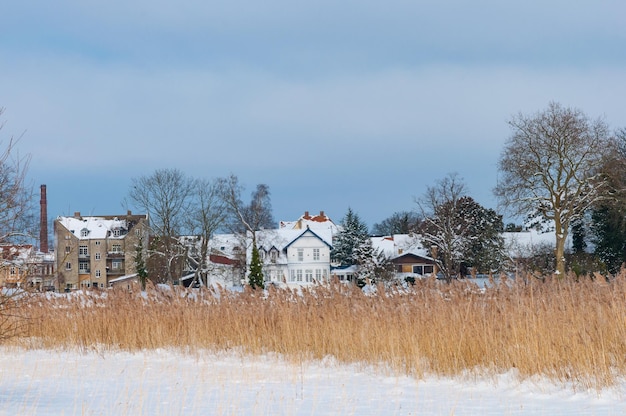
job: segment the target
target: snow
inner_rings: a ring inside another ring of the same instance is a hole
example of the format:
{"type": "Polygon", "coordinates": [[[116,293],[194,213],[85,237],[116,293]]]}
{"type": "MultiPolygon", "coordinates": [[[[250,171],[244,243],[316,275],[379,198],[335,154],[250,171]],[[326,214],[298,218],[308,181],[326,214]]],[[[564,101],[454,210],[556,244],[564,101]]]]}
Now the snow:
{"type": "MultiPolygon", "coordinates": [[[[127,229],[127,224],[126,220],[114,219],[109,219],[101,217],[83,217],[79,218],[73,217],[59,217],[58,222],[80,239],[93,239],[116,238],[113,235],[109,236],[108,232],[114,229],[127,229]],[[87,232],[84,235],[82,232],[83,230],[87,232]]],[[[121,234],[118,238],[124,238],[121,234]]]]}
{"type": "Polygon", "coordinates": [[[136,353],[101,351],[94,347],[86,351],[25,350],[3,347],[0,351],[0,415],[115,415],[122,414],[145,415],[177,415],[234,414],[257,415],[480,415],[626,415],[626,382],[606,391],[579,391],[540,379],[519,381],[513,372],[485,379],[470,376],[454,379],[429,376],[422,380],[388,374],[365,366],[339,364],[332,359],[291,364],[273,355],[253,357],[234,351],[185,353],[167,350],[144,351],[136,353]]]}

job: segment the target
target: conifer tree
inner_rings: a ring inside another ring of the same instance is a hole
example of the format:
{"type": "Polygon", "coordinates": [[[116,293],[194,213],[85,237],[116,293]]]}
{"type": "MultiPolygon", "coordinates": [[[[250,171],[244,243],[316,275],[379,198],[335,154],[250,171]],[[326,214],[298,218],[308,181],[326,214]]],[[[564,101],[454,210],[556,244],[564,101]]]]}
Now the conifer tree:
{"type": "Polygon", "coordinates": [[[138,242],[136,246],[135,259],[134,257],[135,265],[135,269],[141,285],[141,290],[145,292],[146,286],[146,282],[148,274],[144,257],[144,253],[143,238],[139,238],[138,242]]]}
{"type": "Polygon", "coordinates": [[[359,216],[349,208],[341,223],[342,229],[336,236],[333,242],[333,247],[331,256],[334,261],[342,266],[346,266],[358,264],[356,257],[356,250],[369,239],[368,228],[366,224],[360,220],[359,216]]]}
{"type": "Polygon", "coordinates": [[[249,278],[249,284],[253,289],[260,288],[262,289],[264,285],[264,279],[262,269],[262,264],[260,259],[259,250],[254,242],[252,249],[249,278]]]}

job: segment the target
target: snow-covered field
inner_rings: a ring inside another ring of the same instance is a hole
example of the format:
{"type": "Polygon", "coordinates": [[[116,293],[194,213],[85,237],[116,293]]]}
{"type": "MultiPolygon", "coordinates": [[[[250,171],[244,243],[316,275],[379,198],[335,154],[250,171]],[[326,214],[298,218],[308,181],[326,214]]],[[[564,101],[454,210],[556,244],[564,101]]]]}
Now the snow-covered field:
{"type": "Polygon", "coordinates": [[[511,373],[488,379],[446,379],[431,377],[419,381],[408,377],[396,377],[368,368],[340,365],[330,359],[320,362],[290,363],[273,356],[251,357],[233,352],[184,354],[165,350],[130,353],[121,352],[24,350],[0,347],[0,415],[523,415],[626,415],[626,382],[615,388],[603,392],[574,390],[541,380],[519,382],[511,373]]]}

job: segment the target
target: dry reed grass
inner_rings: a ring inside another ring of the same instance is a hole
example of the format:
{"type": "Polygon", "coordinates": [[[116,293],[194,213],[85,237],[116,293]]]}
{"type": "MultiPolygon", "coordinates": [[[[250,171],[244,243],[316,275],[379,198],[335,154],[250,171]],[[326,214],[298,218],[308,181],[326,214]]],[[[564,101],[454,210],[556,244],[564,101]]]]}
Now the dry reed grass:
{"type": "Polygon", "coordinates": [[[521,377],[540,375],[586,387],[603,388],[626,376],[626,272],[608,283],[603,279],[548,279],[544,281],[519,279],[500,283],[482,291],[471,283],[457,282],[446,284],[433,280],[424,280],[407,290],[385,290],[380,286],[376,295],[367,295],[355,287],[339,284],[296,291],[272,289],[266,292],[247,290],[242,293],[211,290],[151,290],[146,293],[117,291],[35,297],[23,307],[31,322],[23,341],[36,341],[37,348],[106,348],[128,350],[174,348],[192,352],[204,349],[219,350],[237,348],[249,353],[276,352],[295,360],[333,357],[342,362],[382,365],[393,371],[420,377],[426,373],[452,376],[474,372],[493,374],[515,369],[521,377]]]}

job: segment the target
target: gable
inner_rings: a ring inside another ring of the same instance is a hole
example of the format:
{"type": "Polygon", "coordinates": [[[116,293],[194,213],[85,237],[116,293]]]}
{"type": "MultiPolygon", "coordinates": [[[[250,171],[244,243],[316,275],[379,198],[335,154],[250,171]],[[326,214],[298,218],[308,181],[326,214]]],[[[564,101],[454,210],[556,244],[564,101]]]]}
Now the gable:
{"type": "Polygon", "coordinates": [[[394,258],[391,261],[395,264],[419,264],[434,265],[435,261],[431,258],[426,257],[422,256],[412,253],[407,253],[394,258]]]}
{"type": "Polygon", "coordinates": [[[304,245],[310,247],[314,245],[325,246],[332,250],[332,245],[317,233],[308,228],[300,234],[285,246],[284,249],[286,252],[291,246],[296,245],[300,246],[304,241],[309,240],[309,242],[304,243],[304,245]],[[313,243],[312,245],[310,242],[312,240],[318,243],[317,244],[313,243]]]}

